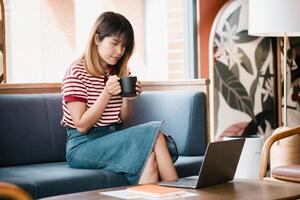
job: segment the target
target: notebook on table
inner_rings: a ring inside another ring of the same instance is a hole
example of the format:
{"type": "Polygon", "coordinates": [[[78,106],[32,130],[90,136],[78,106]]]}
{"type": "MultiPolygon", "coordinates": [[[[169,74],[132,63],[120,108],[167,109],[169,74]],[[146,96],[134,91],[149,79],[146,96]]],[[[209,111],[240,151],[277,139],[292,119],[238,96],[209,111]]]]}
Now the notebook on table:
{"type": "Polygon", "coordinates": [[[160,182],[159,185],[166,186],[176,187],[191,188],[196,189],[194,188],[199,188],[206,187],[218,184],[227,182],[233,180],[237,167],[243,147],[245,141],[245,137],[240,139],[236,139],[232,140],[209,143],[207,147],[202,165],[199,172],[199,175],[190,177],[181,178],[175,181],[165,182],[160,182]]]}
{"type": "Polygon", "coordinates": [[[185,190],[180,188],[165,187],[151,184],[148,184],[144,185],[140,185],[127,188],[126,190],[131,193],[140,195],[144,196],[155,197],[168,197],[176,195],[180,195],[185,193],[185,190]]]}

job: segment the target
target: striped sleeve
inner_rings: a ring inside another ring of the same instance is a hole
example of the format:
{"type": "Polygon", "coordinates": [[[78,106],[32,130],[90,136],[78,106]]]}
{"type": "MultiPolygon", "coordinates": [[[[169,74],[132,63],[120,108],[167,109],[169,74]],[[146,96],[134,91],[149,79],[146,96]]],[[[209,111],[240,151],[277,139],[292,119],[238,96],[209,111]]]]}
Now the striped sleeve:
{"type": "Polygon", "coordinates": [[[66,75],[62,83],[62,93],[64,100],[67,104],[67,102],[79,101],[85,103],[88,101],[87,90],[85,86],[81,80],[77,77],[73,75],[66,75]]]}

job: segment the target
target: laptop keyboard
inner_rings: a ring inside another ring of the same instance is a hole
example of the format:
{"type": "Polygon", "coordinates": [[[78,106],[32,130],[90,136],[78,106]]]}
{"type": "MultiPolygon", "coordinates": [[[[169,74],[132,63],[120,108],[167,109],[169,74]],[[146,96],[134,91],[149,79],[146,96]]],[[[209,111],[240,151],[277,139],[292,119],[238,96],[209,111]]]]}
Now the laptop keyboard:
{"type": "Polygon", "coordinates": [[[179,185],[184,186],[191,186],[191,187],[196,185],[197,183],[197,179],[186,177],[188,178],[183,178],[178,180],[178,181],[175,182],[176,185],[181,186],[179,185]]]}
{"type": "Polygon", "coordinates": [[[169,182],[161,182],[160,185],[171,186],[175,186],[176,188],[176,186],[180,187],[195,188],[196,184],[197,186],[198,176],[190,176],[192,177],[187,177],[178,179],[177,181],[169,182]]]}

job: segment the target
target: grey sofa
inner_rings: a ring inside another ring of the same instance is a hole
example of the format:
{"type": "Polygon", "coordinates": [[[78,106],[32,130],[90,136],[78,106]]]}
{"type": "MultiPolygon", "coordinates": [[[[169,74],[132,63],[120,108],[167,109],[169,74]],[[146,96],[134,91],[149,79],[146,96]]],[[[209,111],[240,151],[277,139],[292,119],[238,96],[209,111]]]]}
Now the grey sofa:
{"type": "MultiPolygon", "coordinates": [[[[0,144],[0,181],[4,181],[13,183],[21,187],[30,193],[34,199],[50,196],[84,191],[102,188],[116,187],[129,184],[123,176],[110,171],[99,169],[74,169],[69,167],[65,160],[65,150],[66,136],[65,129],[59,125],[62,117],[61,98],[61,94],[0,94],[0,129],[1,133],[0,144]]],[[[124,126],[129,126],[153,120],[165,120],[163,130],[168,134],[172,135],[178,146],[180,156],[175,165],[180,177],[188,176],[197,174],[202,161],[206,146],[206,97],[203,92],[191,91],[145,91],[141,97],[133,101],[133,107],[134,117],[124,126]]]]}

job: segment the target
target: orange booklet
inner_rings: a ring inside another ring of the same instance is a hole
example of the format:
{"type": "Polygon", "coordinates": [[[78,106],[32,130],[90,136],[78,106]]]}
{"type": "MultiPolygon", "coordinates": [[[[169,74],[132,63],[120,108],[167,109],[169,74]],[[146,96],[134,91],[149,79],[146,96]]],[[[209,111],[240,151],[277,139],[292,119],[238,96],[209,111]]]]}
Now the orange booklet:
{"type": "Polygon", "coordinates": [[[127,188],[126,190],[131,193],[132,193],[149,196],[152,197],[164,197],[176,195],[182,194],[186,191],[184,189],[169,187],[160,186],[151,184],[147,184],[145,185],[141,185],[127,188]]]}

